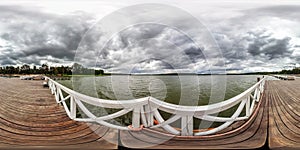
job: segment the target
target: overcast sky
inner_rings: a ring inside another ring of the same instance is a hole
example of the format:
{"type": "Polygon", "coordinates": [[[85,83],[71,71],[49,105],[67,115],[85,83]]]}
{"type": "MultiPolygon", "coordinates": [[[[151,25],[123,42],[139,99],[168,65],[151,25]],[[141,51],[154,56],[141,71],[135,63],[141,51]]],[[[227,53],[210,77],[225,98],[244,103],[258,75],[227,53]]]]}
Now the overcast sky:
{"type": "MultiPolygon", "coordinates": [[[[107,42],[100,40],[101,36],[106,33],[106,29],[95,29],[95,24],[104,17],[128,6],[145,3],[148,1],[117,0],[111,1],[107,0],[95,1],[76,1],[51,0],[47,1],[0,1],[0,65],[20,65],[24,64],[39,65],[46,63],[50,65],[69,65],[73,63],[75,55],[78,61],[90,67],[102,68],[108,71],[125,72],[129,70],[133,72],[195,72],[202,73],[208,70],[217,70],[223,67],[229,72],[277,71],[292,64],[299,66],[300,60],[300,3],[296,1],[243,1],[217,1],[205,2],[190,0],[157,1],[157,3],[166,4],[177,7],[198,19],[206,28],[205,33],[209,33],[218,46],[222,55],[222,59],[216,59],[212,57],[215,52],[209,49],[205,43],[196,43],[191,37],[200,40],[202,35],[188,35],[169,26],[154,24],[145,24],[129,26],[116,34],[107,42]],[[80,55],[97,56],[96,60],[92,60],[93,57],[78,57],[78,46],[81,50],[80,55]],[[102,50],[95,53],[88,52],[92,49],[102,50]],[[206,60],[214,60],[209,64],[206,60]],[[212,53],[204,53],[205,50],[212,53]]],[[[196,26],[185,21],[184,16],[175,13],[157,9],[157,15],[167,16],[172,13],[175,17],[174,26],[179,26],[193,33],[193,29],[198,30],[196,26]]],[[[134,15],[128,15],[122,20],[133,20],[134,15]]],[[[136,9],[143,12],[148,10],[136,9]]],[[[116,25],[116,20],[112,25],[116,25]]]]}

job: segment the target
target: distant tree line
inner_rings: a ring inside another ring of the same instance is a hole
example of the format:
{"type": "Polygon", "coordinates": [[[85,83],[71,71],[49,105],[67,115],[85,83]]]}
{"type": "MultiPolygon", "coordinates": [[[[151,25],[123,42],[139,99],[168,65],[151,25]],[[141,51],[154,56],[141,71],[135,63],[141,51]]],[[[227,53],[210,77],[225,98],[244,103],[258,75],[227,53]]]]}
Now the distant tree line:
{"type": "Polygon", "coordinates": [[[287,70],[283,70],[278,73],[279,74],[300,74],[300,68],[293,68],[295,69],[287,70]]]}
{"type": "Polygon", "coordinates": [[[77,63],[75,63],[71,66],[63,66],[63,65],[59,67],[48,66],[47,64],[41,64],[43,65],[39,67],[35,66],[31,67],[27,64],[25,64],[21,66],[13,67],[15,66],[10,66],[0,67],[0,74],[39,74],[58,75],[70,75],[74,74],[83,75],[103,75],[105,71],[101,70],[93,69],[86,68],[83,66],[77,63]]]}
{"type": "Polygon", "coordinates": [[[300,74],[300,70],[299,66],[297,69],[295,66],[295,68],[288,70],[284,70],[273,72],[251,72],[247,73],[235,74],[231,74],[234,75],[245,75],[243,74],[248,75],[258,75],[256,74],[261,75],[276,74],[300,74]]]}
{"type": "Polygon", "coordinates": [[[287,70],[285,69],[280,71],[274,72],[260,72],[246,73],[249,74],[259,74],[263,75],[274,74],[300,74],[300,68],[298,67],[297,69],[295,66],[295,68],[287,70]]]}
{"type": "Polygon", "coordinates": [[[80,64],[76,63],[74,63],[72,69],[73,72],[71,73],[78,75],[93,75],[91,74],[99,75],[103,75],[104,73],[104,71],[99,69],[100,70],[94,69],[86,68],[80,64]]]}
{"type": "MultiPolygon", "coordinates": [[[[104,73],[104,71],[100,69],[93,69],[87,68],[80,64],[76,63],[75,63],[71,66],[63,66],[63,65],[59,67],[48,66],[47,64],[43,64],[39,67],[35,66],[31,67],[27,64],[25,64],[21,66],[13,67],[15,66],[0,66],[0,74],[39,74],[58,75],[102,75],[106,74],[109,75],[109,73],[104,73]]],[[[300,67],[289,70],[284,70],[277,72],[259,72],[243,73],[246,74],[259,74],[263,75],[272,74],[300,74],[300,67]]]]}

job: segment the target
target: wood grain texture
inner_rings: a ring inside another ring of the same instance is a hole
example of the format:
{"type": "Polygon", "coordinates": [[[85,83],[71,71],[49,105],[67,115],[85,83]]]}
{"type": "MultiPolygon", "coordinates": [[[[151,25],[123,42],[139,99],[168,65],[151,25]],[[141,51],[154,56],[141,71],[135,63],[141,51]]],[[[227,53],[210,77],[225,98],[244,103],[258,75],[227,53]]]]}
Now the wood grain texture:
{"type": "Polygon", "coordinates": [[[265,88],[265,92],[261,99],[261,103],[256,110],[256,114],[245,123],[236,122],[234,126],[239,126],[237,127],[230,127],[219,133],[211,136],[200,136],[188,137],[174,136],[157,131],[146,129],[139,132],[126,131],[122,131],[121,135],[123,146],[134,147],[139,147],[148,146],[151,148],[176,149],[245,149],[264,148],[277,149],[300,149],[300,96],[300,79],[297,78],[295,81],[267,81],[265,88]]]}
{"type": "Polygon", "coordinates": [[[80,149],[116,149],[117,145],[107,142],[103,137],[111,136],[111,139],[115,138],[109,128],[103,126],[78,122],[69,119],[61,105],[56,104],[54,97],[50,92],[48,88],[43,88],[42,81],[26,81],[18,79],[10,79],[0,78],[0,149],[6,149],[10,148],[19,149],[80,149]]]}
{"type": "Polygon", "coordinates": [[[268,83],[268,90],[265,91],[266,96],[269,101],[270,105],[269,112],[269,123],[268,140],[270,149],[300,149],[300,79],[296,79],[295,81],[273,81],[268,83]]]}
{"type": "MultiPolygon", "coordinates": [[[[123,146],[132,148],[163,149],[243,149],[266,148],[267,145],[270,149],[300,149],[300,104],[300,78],[293,81],[267,81],[264,94],[256,105],[254,113],[247,121],[240,121],[236,122],[229,127],[213,135],[203,136],[174,136],[163,131],[146,128],[140,131],[120,131],[121,142],[123,146]]],[[[42,88],[42,81],[24,81],[17,79],[8,79],[0,78],[0,149],[14,148],[15,149],[62,149],[81,149],[114,149],[118,146],[108,142],[102,138],[107,137],[111,139],[117,139],[117,134],[106,127],[98,125],[78,122],[69,119],[62,106],[56,104],[54,97],[47,88],[42,88]]]]}
{"type": "Polygon", "coordinates": [[[180,136],[174,136],[167,133],[163,133],[162,131],[157,131],[149,129],[144,129],[141,131],[121,131],[121,140],[123,145],[127,147],[139,148],[168,149],[248,149],[261,148],[265,145],[267,137],[268,113],[268,103],[263,94],[262,100],[257,104],[254,114],[250,119],[245,122],[237,122],[225,130],[213,135],[203,136],[190,136],[186,137],[180,136]]]}

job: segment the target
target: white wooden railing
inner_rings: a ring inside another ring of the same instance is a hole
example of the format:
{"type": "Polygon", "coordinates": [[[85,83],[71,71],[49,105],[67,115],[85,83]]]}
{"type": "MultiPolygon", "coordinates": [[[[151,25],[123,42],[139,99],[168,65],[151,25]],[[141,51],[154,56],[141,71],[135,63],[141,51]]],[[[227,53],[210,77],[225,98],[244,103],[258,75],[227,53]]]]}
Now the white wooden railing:
{"type": "Polygon", "coordinates": [[[282,80],[295,80],[296,77],[295,76],[285,75],[274,75],[274,77],[275,77],[282,80]]]}
{"type": "Polygon", "coordinates": [[[256,104],[260,99],[264,89],[265,78],[264,78],[242,93],[225,101],[213,104],[202,106],[185,106],[172,104],[164,102],[152,97],[147,97],[131,100],[108,100],[91,97],[74,91],[62,85],[47,77],[45,77],[52,92],[55,96],[56,102],[62,104],[68,116],[75,121],[92,122],[97,123],[112,128],[123,130],[140,130],[144,127],[149,128],[162,128],[166,131],[174,135],[191,136],[197,136],[213,134],[231,125],[233,122],[241,120],[246,120],[253,114],[256,104]],[[194,133],[193,126],[193,118],[214,122],[220,122],[224,124],[209,130],[201,130],[194,133]],[[98,117],[89,110],[82,102],[98,107],[107,108],[121,109],[120,111],[104,116],[98,117]],[[107,120],[114,119],[129,113],[132,112],[132,125],[126,126],[117,125],[107,122],[107,120]],[[229,109],[237,105],[238,107],[231,117],[221,117],[215,116],[213,115],[229,109]],[[87,117],[88,118],[77,118],[76,115],[77,108],[78,106],[87,117]],[[170,124],[178,120],[181,119],[181,129],[173,128],[170,124]],[[174,115],[166,120],[161,116],[160,111],[166,112],[174,115]],[[244,116],[240,116],[244,108],[246,112],[244,116]],[[70,101],[70,105],[68,108],[66,101],[70,101]],[[154,124],[154,120],[158,120],[159,124],[154,124]]]}

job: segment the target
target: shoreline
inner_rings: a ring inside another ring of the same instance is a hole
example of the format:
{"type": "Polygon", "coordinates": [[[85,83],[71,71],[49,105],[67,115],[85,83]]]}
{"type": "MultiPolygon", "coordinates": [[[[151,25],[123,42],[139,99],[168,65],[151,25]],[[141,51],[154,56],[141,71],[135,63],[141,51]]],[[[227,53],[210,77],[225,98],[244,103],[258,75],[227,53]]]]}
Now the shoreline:
{"type": "MultiPolygon", "coordinates": [[[[33,74],[0,74],[0,77],[4,77],[15,78],[23,76],[45,76],[58,78],[63,77],[89,77],[96,76],[94,77],[109,76],[115,76],[113,75],[119,76],[123,76],[121,75],[128,76],[177,76],[181,75],[186,76],[195,76],[193,75],[200,76],[207,76],[212,75],[210,76],[215,76],[237,75],[275,75],[273,74],[263,74],[259,73],[241,74],[198,74],[188,73],[184,73],[172,74],[174,73],[166,74],[123,74],[115,73],[117,74],[111,73],[110,74],[98,75],[57,75],[33,74]]],[[[283,75],[287,75],[291,76],[300,77],[300,74],[281,74],[283,75]]]]}

